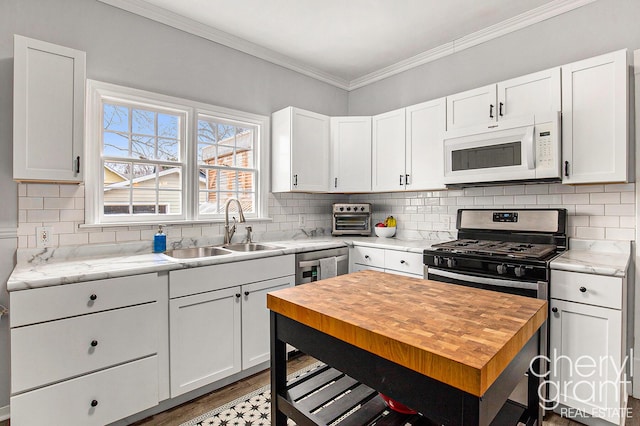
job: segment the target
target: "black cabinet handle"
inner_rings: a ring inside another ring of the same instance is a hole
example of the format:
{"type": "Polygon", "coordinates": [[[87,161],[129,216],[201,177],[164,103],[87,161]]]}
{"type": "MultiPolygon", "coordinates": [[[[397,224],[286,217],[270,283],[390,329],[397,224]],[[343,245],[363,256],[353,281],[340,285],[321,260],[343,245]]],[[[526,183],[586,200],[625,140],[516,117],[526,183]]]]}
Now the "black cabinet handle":
{"type": "Polygon", "coordinates": [[[550,310],[552,310],[552,312],[556,313],[558,312],[558,308],[556,307],[554,307],[550,310]]]}
{"type": "Polygon", "coordinates": [[[364,257],[365,259],[369,259],[371,257],[369,255],[365,255],[364,257]]]}
{"type": "Polygon", "coordinates": [[[405,264],[407,262],[405,260],[401,260],[400,262],[401,264],[405,264]]]}
{"type": "Polygon", "coordinates": [[[97,299],[97,295],[95,294],[91,294],[89,298],[91,301],[95,301],[97,299]]]}
{"type": "Polygon", "coordinates": [[[250,292],[249,291],[245,291],[244,294],[245,296],[249,296],[250,292]]]}
{"type": "Polygon", "coordinates": [[[79,174],[80,172],[80,156],[77,156],[76,161],[76,173],[79,174]]]}
{"type": "Polygon", "coordinates": [[[564,163],[564,175],[565,177],[569,177],[569,163],[570,162],[566,161],[564,163]]]}
{"type": "Polygon", "coordinates": [[[400,175],[399,178],[399,183],[401,187],[403,184],[403,175],[400,175]]]}
{"type": "Polygon", "coordinates": [[[503,116],[503,107],[504,105],[501,101],[499,104],[499,116],[503,116]]]}
{"type": "Polygon", "coordinates": [[[334,187],[337,188],[337,178],[338,177],[334,178],[334,187]]]}
{"type": "Polygon", "coordinates": [[[492,104],[490,104],[490,109],[489,116],[490,118],[494,118],[493,111],[494,105],[492,104]]]}
{"type": "Polygon", "coordinates": [[[92,400],[90,404],[92,408],[93,407],[96,407],[98,405],[98,401],[94,399],[95,400],[92,400]]]}
{"type": "Polygon", "coordinates": [[[410,176],[409,174],[405,174],[405,185],[409,185],[410,184],[409,181],[409,176],[410,176]]]}
{"type": "Polygon", "coordinates": [[[587,291],[586,287],[582,286],[579,289],[580,292],[585,293],[587,291]]]}
{"type": "Polygon", "coordinates": [[[98,341],[96,340],[92,340],[90,344],[92,347],[96,347],[98,345],[98,341]]]}
{"type": "Polygon", "coordinates": [[[293,185],[296,186],[297,186],[298,175],[296,175],[298,174],[294,175],[294,180],[293,185]]]}
{"type": "Polygon", "coordinates": [[[236,293],[235,296],[236,298],[240,298],[241,296],[241,294],[240,293],[236,293]]]}

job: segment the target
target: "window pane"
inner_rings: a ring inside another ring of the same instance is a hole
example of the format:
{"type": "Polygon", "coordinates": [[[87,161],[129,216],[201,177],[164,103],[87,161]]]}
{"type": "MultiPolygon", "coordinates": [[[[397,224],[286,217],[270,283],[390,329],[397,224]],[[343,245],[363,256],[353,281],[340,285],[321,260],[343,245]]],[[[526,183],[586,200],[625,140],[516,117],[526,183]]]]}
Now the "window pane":
{"type": "Polygon", "coordinates": [[[227,190],[234,191],[237,189],[236,180],[237,172],[235,171],[223,170],[219,170],[219,186],[218,190],[227,190]]]}
{"type": "Polygon", "coordinates": [[[198,164],[212,164],[210,165],[216,164],[217,145],[209,144],[204,144],[202,143],[198,145],[198,164]]]}
{"type": "Polygon", "coordinates": [[[128,187],[131,174],[131,163],[121,162],[104,162],[104,182],[105,186],[118,183],[119,184],[126,183],[128,187]]]}
{"type": "Polygon", "coordinates": [[[132,174],[133,182],[133,187],[145,187],[156,188],[156,166],[147,164],[133,164],[132,174]]]}
{"type": "Polygon", "coordinates": [[[213,192],[201,191],[199,194],[199,214],[215,214],[222,213],[221,207],[218,206],[218,192],[213,192]]]}
{"type": "Polygon", "coordinates": [[[214,143],[218,140],[216,136],[217,132],[216,126],[212,123],[208,121],[202,120],[198,120],[198,143],[214,143]]]}
{"type": "Polygon", "coordinates": [[[227,124],[218,123],[217,128],[217,143],[225,145],[229,145],[233,146],[235,143],[235,138],[236,130],[235,126],[227,124]]]}
{"type": "Polygon", "coordinates": [[[174,161],[179,161],[179,141],[175,139],[158,138],[158,145],[157,158],[161,160],[174,161]]]}
{"type": "Polygon", "coordinates": [[[109,132],[105,131],[103,134],[103,151],[104,155],[108,156],[119,157],[130,157],[129,146],[130,148],[129,138],[128,134],[116,133],[109,132]]]}
{"type": "Polygon", "coordinates": [[[132,192],[132,196],[133,214],[154,214],[157,212],[156,207],[156,201],[157,194],[155,190],[139,189],[134,188],[132,192]]]}
{"type": "Polygon", "coordinates": [[[217,181],[218,175],[218,171],[214,169],[200,169],[200,176],[199,189],[201,190],[216,189],[218,186],[217,181]]]}
{"type": "Polygon", "coordinates": [[[166,114],[158,113],[158,136],[169,138],[178,139],[180,130],[179,125],[179,116],[166,114]]]}
{"type": "Polygon", "coordinates": [[[129,108],[105,103],[103,106],[103,127],[105,130],[116,131],[129,132],[129,108]]]}
{"type": "Polygon", "coordinates": [[[155,135],[155,121],[156,113],[150,111],[138,109],[132,109],[132,133],[148,135],[155,135]]]}
{"type": "Polygon", "coordinates": [[[132,151],[131,155],[133,158],[150,159],[156,159],[155,150],[155,137],[136,135],[132,135],[131,139],[132,143],[131,149],[132,151]]]}
{"type": "Polygon", "coordinates": [[[250,192],[255,192],[254,181],[254,172],[244,172],[240,171],[242,172],[238,172],[238,187],[239,191],[250,192]]]}
{"type": "Polygon", "coordinates": [[[252,193],[240,193],[238,197],[238,198],[241,203],[244,213],[255,213],[255,193],[251,192],[252,193]]]}
{"type": "Polygon", "coordinates": [[[182,169],[179,167],[161,167],[160,174],[158,180],[159,190],[169,189],[173,189],[178,190],[182,188],[182,169]]]}
{"type": "Polygon", "coordinates": [[[158,195],[159,213],[162,214],[182,214],[182,195],[180,191],[159,191],[158,195]]]}
{"type": "Polygon", "coordinates": [[[237,136],[236,151],[236,166],[241,167],[254,168],[254,159],[253,161],[254,152],[253,148],[254,142],[254,134],[253,130],[249,129],[239,129],[239,132],[237,136]]]}

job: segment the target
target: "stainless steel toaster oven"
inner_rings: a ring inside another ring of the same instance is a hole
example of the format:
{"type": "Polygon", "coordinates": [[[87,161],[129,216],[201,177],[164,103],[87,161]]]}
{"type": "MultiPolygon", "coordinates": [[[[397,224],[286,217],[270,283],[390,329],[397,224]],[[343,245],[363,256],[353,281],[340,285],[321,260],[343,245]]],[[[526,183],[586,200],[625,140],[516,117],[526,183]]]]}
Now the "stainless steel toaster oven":
{"type": "Polygon", "coordinates": [[[332,235],[358,235],[367,236],[371,234],[372,228],[372,213],[371,204],[367,203],[334,203],[332,210],[332,235]]]}

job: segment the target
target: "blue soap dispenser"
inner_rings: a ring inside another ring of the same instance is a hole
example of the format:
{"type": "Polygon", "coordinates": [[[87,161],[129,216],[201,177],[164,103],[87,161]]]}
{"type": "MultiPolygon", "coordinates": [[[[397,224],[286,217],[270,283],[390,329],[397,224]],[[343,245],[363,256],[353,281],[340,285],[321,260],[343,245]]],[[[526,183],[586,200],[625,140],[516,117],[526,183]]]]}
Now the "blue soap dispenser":
{"type": "Polygon", "coordinates": [[[153,252],[156,253],[162,253],[166,251],[166,234],[164,234],[163,229],[163,225],[159,225],[159,227],[158,232],[154,235],[153,246],[153,252]]]}

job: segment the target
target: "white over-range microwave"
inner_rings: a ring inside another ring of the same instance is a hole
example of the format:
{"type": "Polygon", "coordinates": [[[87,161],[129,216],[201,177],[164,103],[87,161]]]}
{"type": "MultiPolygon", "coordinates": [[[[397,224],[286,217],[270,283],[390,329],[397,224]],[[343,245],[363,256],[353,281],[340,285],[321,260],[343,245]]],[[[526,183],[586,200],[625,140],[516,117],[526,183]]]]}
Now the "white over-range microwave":
{"type": "Polygon", "coordinates": [[[488,126],[459,129],[447,132],[444,139],[445,172],[444,183],[452,187],[458,187],[504,183],[514,181],[522,182],[541,181],[553,182],[561,180],[561,113],[531,116],[523,118],[501,121],[488,126]]]}

